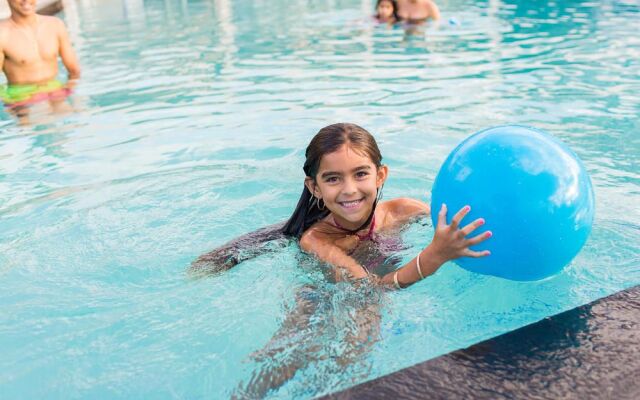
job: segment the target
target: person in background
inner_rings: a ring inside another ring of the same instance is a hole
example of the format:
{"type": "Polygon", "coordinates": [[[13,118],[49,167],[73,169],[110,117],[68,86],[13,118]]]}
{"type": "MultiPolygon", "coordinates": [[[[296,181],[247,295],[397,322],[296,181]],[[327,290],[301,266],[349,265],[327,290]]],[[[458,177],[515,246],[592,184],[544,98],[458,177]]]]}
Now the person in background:
{"type": "Polygon", "coordinates": [[[36,0],[7,0],[11,13],[10,18],[0,21],[0,66],[7,79],[8,86],[0,88],[0,96],[8,110],[18,117],[22,123],[26,123],[30,106],[36,103],[48,101],[53,111],[60,111],[76,80],[80,77],[80,67],[75,53],[71,45],[64,22],[57,17],[36,15],[36,0]],[[59,56],[68,73],[68,81],[64,83],[57,81],[59,56]]]}
{"type": "Polygon", "coordinates": [[[397,13],[397,4],[396,0],[378,0],[376,6],[376,13],[375,17],[379,22],[384,23],[393,24],[399,21],[397,13]]]}
{"type": "Polygon", "coordinates": [[[417,24],[425,22],[430,19],[435,20],[440,20],[440,12],[438,7],[432,0],[397,0],[398,10],[397,12],[398,16],[401,21],[413,24],[417,24]]]}

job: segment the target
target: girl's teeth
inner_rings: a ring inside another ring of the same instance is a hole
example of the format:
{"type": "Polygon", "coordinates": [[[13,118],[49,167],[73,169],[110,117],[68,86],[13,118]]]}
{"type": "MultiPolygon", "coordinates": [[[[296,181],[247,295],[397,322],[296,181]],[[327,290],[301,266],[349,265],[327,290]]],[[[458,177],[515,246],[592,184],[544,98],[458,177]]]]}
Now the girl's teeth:
{"type": "Polygon", "coordinates": [[[351,207],[356,205],[361,201],[359,200],[355,200],[357,201],[343,202],[342,201],[342,205],[346,207],[351,207]]]}

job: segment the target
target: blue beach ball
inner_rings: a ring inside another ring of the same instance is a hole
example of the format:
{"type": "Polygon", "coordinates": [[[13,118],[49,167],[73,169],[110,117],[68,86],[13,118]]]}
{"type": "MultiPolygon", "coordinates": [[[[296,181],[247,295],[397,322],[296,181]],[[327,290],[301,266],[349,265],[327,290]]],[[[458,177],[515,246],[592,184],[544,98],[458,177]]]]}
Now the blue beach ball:
{"type": "Polygon", "coordinates": [[[510,125],[491,128],[475,133],[457,146],[446,159],[435,180],[432,191],[431,216],[435,227],[442,202],[448,206],[447,223],[463,205],[471,205],[471,212],[463,219],[461,227],[482,216],[487,222],[470,235],[490,229],[494,236],[471,249],[492,251],[490,256],[479,258],[462,257],[454,262],[470,271],[520,281],[539,280],[557,273],[573,259],[587,240],[594,218],[595,202],[593,190],[589,177],[578,157],[563,143],[543,131],[527,127],[510,125]]]}

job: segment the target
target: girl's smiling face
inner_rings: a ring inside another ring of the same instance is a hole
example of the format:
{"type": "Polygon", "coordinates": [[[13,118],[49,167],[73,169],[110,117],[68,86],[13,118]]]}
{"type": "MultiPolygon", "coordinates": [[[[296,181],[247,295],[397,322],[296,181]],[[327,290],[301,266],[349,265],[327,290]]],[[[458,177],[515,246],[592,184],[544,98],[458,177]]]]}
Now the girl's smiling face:
{"type": "Polygon", "coordinates": [[[387,176],[388,169],[385,165],[377,167],[365,153],[356,150],[347,144],[344,144],[336,151],[322,156],[315,180],[309,177],[304,181],[308,188],[315,197],[323,200],[326,206],[340,225],[348,229],[357,229],[366,221],[370,214],[377,195],[377,189],[381,187],[387,176]]]}

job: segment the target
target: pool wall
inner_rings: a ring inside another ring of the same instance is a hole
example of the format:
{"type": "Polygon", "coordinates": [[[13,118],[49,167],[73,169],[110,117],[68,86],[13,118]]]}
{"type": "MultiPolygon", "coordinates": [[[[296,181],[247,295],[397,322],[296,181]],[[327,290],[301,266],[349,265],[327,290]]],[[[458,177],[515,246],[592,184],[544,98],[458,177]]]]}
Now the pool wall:
{"type": "Polygon", "coordinates": [[[463,398],[486,399],[528,398],[573,399],[640,399],[640,358],[638,354],[640,347],[640,285],[634,287],[468,347],[324,397],[326,399],[444,399],[463,398]]]}

